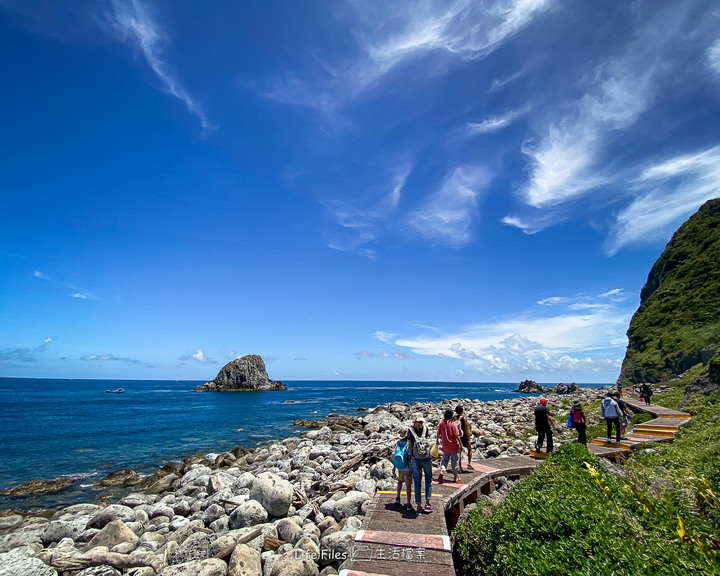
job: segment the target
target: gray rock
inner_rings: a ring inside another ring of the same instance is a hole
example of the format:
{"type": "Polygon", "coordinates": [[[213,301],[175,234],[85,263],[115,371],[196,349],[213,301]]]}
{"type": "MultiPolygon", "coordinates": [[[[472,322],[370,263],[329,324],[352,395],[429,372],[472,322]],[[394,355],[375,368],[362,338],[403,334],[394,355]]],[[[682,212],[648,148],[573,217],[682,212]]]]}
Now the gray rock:
{"type": "Polygon", "coordinates": [[[348,559],[354,542],[354,535],[348,532],[338,531],[323,537],[320,543],[320,554],[319,563],[322,565],[341,563],[348,559]]]}
{"type": "Polygon", "coordinates": [[[22,516],[15,514],[8,516],[4,517],[0,517],[0,530],[6,530],[13,529],[19,526],[22,522],[22,516]]]}
{"type": "Polygon", "coordinates": [[[261,555],[259,551],[245,544],[238,544],[233,551],[229,563],[228,576],[262,576],[261,555]]]}
{"type": "Polygon", "coordinates": [[[105,525],[91,540],[88,545],[88,550],[96,547],[105,546],[110,549],[119,544],[126,542],[137,543],[139,539],[137,535],[131,530],[120,520],[115,520],[105,525]]]}
{"type": "Polygon", "coordinates": [[[233,510],[229,516],[228,523],[232,529],[236,529],[265,523],[268,518],[268,513],[261,503],[255,500],[249,500],[233,510]]]}
{"type": "Polygon", "coordinates": [[[371,498],[366,492],[352,491],[348,493],[348,495],[337,501],[333,515],[337,521],[354,516],[358,515],[363,504],[363,503],[371,498]]]}
{"type": "Polygon", "coordinates": [[[303,532],[301,528],[298,524],[287,518],[280,520],[276,525],[278,536],[279,539],[294,545],[303,537],[303,532]]]}
{"type": "Polygon", "coordinates": [[[150,485],[146,490],[146,494],[159,494],[171,490],[175,482],[180,478],[175,474],[171,473],[159,479],[150,485]]]}
{"type": "Polygon", "coordinates": [[[38,558],[28,557],[23,558],[14,558],[4,561],[0,560],[0,576],[57,576],[57,572],[38,558]]]}
{"type": "Polygon", "coordinates": [[[225,508],[217,504],[212,504],[207,508],[203,514],[202,519],[205,524],[209,526],[212,523],[225,515],[225,508]]]}
{"type": "Polygon", "coordinates": [[[58,542],[64,538],[71,538],[74,540],[80,536],[85,530],[91,517],[86,515],[74,517],[70,516],[56,520],[50,522],[41,537],[43,544],[46,546],[54,542],[58,542]]]}
{"type": "Polygon", "coordinates": [[[161,571],[161,576],[227,576],[228,570],[228,565],[222,560],[215,558],[199,560],[176,565],[168,566],[161,571]]]}
{"type": "Polygon", "coordinates": [[[96,566],[87,568],[81,571],[73,575],[75,576],[120,576],[121,572],[110,566],[103,565],[101,566],[96,566]]]}
{"type": "Polygon", "coordinates": [[[294,492],[292,484],[276,475],[269,473],[263,473],[258,476],[252,486],[250,493],[250,498],[261,503],[270,515],[276,517],[280,517],[286,515],[291,505],[294,492]]]}
{"type": "Polygon", "coordinates": [[[319,572],[317,564],[300,550],[293,550],[277,556],[271,564],[271,568],[266,576],[319,576],[319,572]]]}
{"type": "Polygon", "coordinates": [[[136,520],[136,514],[133,508],[114,504],[100,510],[91,517],[88,523],[88,527],[93,528],[102,528],[111,522],[119,520],[123,522],[132,522],[136,520]]]}
{"type": "Polygon", "coordinates": [[[48,522],[37,522],[23,526],[10,533],[0,537],[0,553],[4,553],[23,546],[33,546],[38,545],[42,546],[41,536],[47,528],[48,522]]]}

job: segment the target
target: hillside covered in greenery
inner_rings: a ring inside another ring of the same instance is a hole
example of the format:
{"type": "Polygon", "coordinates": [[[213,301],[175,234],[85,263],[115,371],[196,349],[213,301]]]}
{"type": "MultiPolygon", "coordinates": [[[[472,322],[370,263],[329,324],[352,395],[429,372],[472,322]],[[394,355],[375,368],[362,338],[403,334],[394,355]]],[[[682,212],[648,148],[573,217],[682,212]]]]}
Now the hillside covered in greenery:
{"type": "Polygon", "coordinates": [[[707,202],[686,222],[677,230],[663,253],[653,266],[641,294],[641,304],[631,320],[628,332],[628,347],[619,378],[625,385],[645,382],[660,382],[682,374],[698,363],[706,364],[720,346],[720,198],[707,202]]]}
{"type": "MultiPolygon", "coordinates": [[[[709,201],[678,230],[651,270],[641,294],[641,305],[633,317],[628,332],[629,343],[620,378],[625,385],[643,382],[662,382],[664,392],[653,395],[653,403],[692,414],[692,421],[682,427],[672,443],[646,443],[619,467],[597,457],[581,444],[563,444],[497,506],[482,505],[468,514],[453,530],[455,565],[461,576],[525,576],[566,574],[592,576],[611,573],[617,576],[697,574],[720,575],[720,349],[720,199],[709,201]]],[[[604,435],[603,424],[588,426],[588,437],[604,435]]],[[[598,413],[599,401],[585,406],[585,414],[598,413]]],[[[635,415],[636,424],[650,416],[635,415]]]]}

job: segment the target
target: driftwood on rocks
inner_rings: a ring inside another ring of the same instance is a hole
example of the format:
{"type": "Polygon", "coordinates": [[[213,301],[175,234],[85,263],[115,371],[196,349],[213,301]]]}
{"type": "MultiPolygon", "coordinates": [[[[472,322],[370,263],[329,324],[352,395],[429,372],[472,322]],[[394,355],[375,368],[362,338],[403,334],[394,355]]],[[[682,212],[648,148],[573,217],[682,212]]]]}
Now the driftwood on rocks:
{"type": "Polygon", "coordinates": [[[152,553],[137,552],[133,554],[123,554],[110,552],[105,547],[99,547],[80,555],[74,555],[57,551],[41,559],[59,572],[64,572],[82,570],[94,566],[107,565],[116,568],[151,567],[158,574],[167,564],[163,559],[152,553]]]}

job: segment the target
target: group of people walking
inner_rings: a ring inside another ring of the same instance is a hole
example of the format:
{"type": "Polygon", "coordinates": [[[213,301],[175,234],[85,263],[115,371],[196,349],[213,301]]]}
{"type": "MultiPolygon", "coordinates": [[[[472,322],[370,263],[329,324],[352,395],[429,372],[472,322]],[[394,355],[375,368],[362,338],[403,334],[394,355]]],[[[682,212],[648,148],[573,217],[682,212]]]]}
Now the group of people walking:
{"type": "MultiPolygon", "coordinates": [[[[430,431],[422,414],[417,413],[414,419],[413,425],[402,433],[396,445],[396,455],[400,452],[405,454],[406,460],[395,458],[394,465],[397,470],[397,483],[396,504],[401,506],[400,495],[404,484],[407,496],[406,510],[412,511],[411,495],[414,484],[415,504],[418,513],[429,513],[434,510],[431,503],[433,474],[432,469],[433,451],[430,440],[430,431]],[[424,482],[425,506],[422,505],[422,497],[423,479],[424,482]]],[[[462,450],[467,449],[467,469],[472,471],[472,449],[470,441],[470,428],[462,406],[457,406],[454,412],[451,408],[446,410],[438,426],[436,436],[436,445],[442,452],[440,472],[437,481],[442,483],[449,464],[453,477],[453,482],[458,483],[460,473],[464,472],[462,465],[462,450]]]]}
{"type": "MultiPolygon", "coordinates": [[[[607,441],[611,441],[613,428],[615,432],[615,441],[619,443],[626,433],[628,428],[632,424],[632,419],[626,403],[620,399],[620,392],[609,392],[601,404],[602,416],[606,423],[607,441]]],[[[541,398],[534,410],[535,420],[535,426],[538,436],[535,448],[541,450],[547,440],[547,452],[553,452],[553,429],[558,428],[547,406],[547,399],[541,398]]],[[[576,399],[573,403],[568,419],[568,427],[576,429],[578,433],[578,442],[587,446],[587,439],[586,435],[587,421],[580,401],[576,399]]],[[[643,399],[648,406],[652,395],[652,390],[649,384],[642,384],[638,399],[643,399]]]]}
{"type": "MultiPolygon", "coordinates": [[[[407,497],[406,510],[421,513],[432,513],[433,448],[431,444],[431,434],[423,415],[419,413],[414,416],[413,425],[402,432],[396,444],[394,466],[397,471],[397,481],[396,504],[401,506],[400,493],[405,485],[407,497]],[[424,484],[425,504],[422,506],[423,480],[424,484]],[[415,493],[415,508],[411,499],[413,488],[415,493]]],[[[454,410],[446,409],[436,431],[435,449],[439,448],[442,453],[438,483],[442,483],[447,472],[452,472],[454,484],[460,482],[459,474],[463,472],[462,459],[463,450],[467,450],[467,470],[473,470],[472,461],[471,430],[462,406],[458,405],[454,410]]],[[[620,399],[620,392],[612,392],[602,401],[601,411],[607,427],[607,440],[610,442],[614,428],[616,442],[620,442],[631,420],[626,403],[620,399]]],[[[534,408],[535,428],[538,434],[535,448],[540,451],[546,444],[548,453],[553,451],[553,430],[557,425],[548,407],[548,400],[542,397],[534,408]]],[[[578,434],[577,442],[587,446],[587,420],[580,400],[575,400],[569,413],[567,426],[576,430],[578,434]]],[[[649,404],[652,391],[649,385],[643,384],[638,397],[649,404]]]]}

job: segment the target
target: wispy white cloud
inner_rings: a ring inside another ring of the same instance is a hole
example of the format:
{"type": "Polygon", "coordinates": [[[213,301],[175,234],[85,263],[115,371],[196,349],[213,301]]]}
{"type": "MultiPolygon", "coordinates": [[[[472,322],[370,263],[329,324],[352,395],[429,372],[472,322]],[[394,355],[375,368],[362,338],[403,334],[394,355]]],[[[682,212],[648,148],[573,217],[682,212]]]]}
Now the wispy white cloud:
{"type": "Polygon", "coordinates": [[[538,302],[544,309],[529,310],[517,316],[494,322],[472,325],[458,332],[448,333],[437,332],[409,337],[383,335],[383,341],[408,349],[416,355],[455,358],[485,374],[526,370],[549,372],[560,370],[601,371],[619,367],[627,341],[625,333],[635,306],[619,288],[599,295],[562,296],[546,298],[538,302]],[[547,315],[547,306],[552,306],[558,311],[553,315],[547,315]]]}
{"type": "Polygon", "coordinates": [[[658,240],[669,240],[670,236],[680,223],[709,199],[720,197],[720,146],[714,146],[705,150],[690,154],[679,155],[646,168],[634,183],[637,195],[630,205],[621,210],[605,244],[607,254],[615,254],[623,247],[630,244],[646,243],[658,240]]]}
{"type": "Polygon", "coordinates": [[[499,116],[490,117],[476,123],[467,123],[464,128],[467,135],[475,135],[491,133],[502,129],[508,126],[524,115],[528,113],[528,108],[523,108],[511,111],[499,116]]]}
{"type": "Polygon", "coordinates": [[[487,188],[490,181],[490,174],[484,168],[473,166],[464,166],[453,169],[445,178],[440,187],[419,210],[412,213],[408,219],[408,224],[424,238],[436,239],[451,245],[460,246],[469,242],[473,236],[471,227],[477,217],[478,196],[487,188]]]}
{"type": "Polygon", "coordinates": [[[167,41],[166,35],[162,28],[153,20],[145,4],[138,0],[112,0],[113,13],[110,17],[112,26],[120,35],[123,42],[140,49],[147,63],[161,81],[168,93],[183,102],[189,112],[199,119],[204,129],[214,129],[198,101],[192,97],[169,70],[168,65],[163,56],[164,46],[167,41]]]}
{"type": "MultiPolygon", "coordinates": [[[[349,33],[356,39],[358,51],[351,61],[332,63],[316,58],[314,63],[320,72],[308,73],[303,77],[294,73],[285,73],[265,95],[284,103],[298,104],[326,111],[339,107],[378,83],[401,65],[423,56],[434,54],[441,58],[450,55],[459,65],[464,61],[482,58],[498,49],[502,44],[528,26],[538,17],[557,6],[556,0],[499,0],[495,2],[421,0],[409,3],[356,3],[352,5],[355,11],[349,18],[349,33]]],[[[421,72],[430,77],[446,73],[451,66],[444,58],[442,64],[426,62],[421,72]]]]}
{"type": "Polygon", "coordinates": [[[411,354],[400,352],[392,352],[376,353],[365,351],[357,352],[356,351],[355,355],[357,359],[377,358],[386,359],[391,359],[404,360],[413,359],[413,356],[411,354]]]}
{"type": "Polygon", "coordinates": [[[87,355],[80,358],[81,361],[106,362],[104,361],[128,363],[141,364],[143,363],[139,360],[127,357],[118,357],[112,354],[104,354],[102,355],[87,355]]]}
{"type": "Polygon", "coordinates": [[[34,271],[33,276],[38,279],[45,280],[49,280],[49,279],[46,275],[39,271],[34,271]]]}
{"type": "Polygon", "coordinates": [[[25,367],[36,366],[40,360],[34,355],[44,353],[49,345],[55,341],[52,337],[47,337],[37,346],[32,349],[25,347],[9,348],[4,350],[0,350],[0,366],[4,365],[8,366],[25,367]]]}
{"type": "Polygon", "coordinates": [[[706,61],[709,68],[716,74],[720,75],[720,39],[719,39],[711,45],[708,49],[706,53],[706,61]]]}
{"type": "MultiPolygon", "coordinates": [[[[534,118],[535,134],[524,142],[522,149],[528,160],[528,181],[518,191],[527,208],[506,217],[502,222],[532,234],[566,219],[566,212],[560,206],[583,197],[593,190],[610,185],[621,190],[634,169],[621,164],[616,166],[607,157],[608,151],[654,104],[663,83],[677,73],[677,66],[687,66],[677,54],[692,45],[688,31],[696,25],[692,11],[684,4],[670,4],[658,10],[649,20],[639,21],[632,38],[613,55],[597,65],[578,82],[585,95],[573,101],[560,101],[534,118]]],[[[614,240],[615,250],[626,243],[614,240]]],[[[616,228],[623,229],[621,220],[616,228]]]]}

